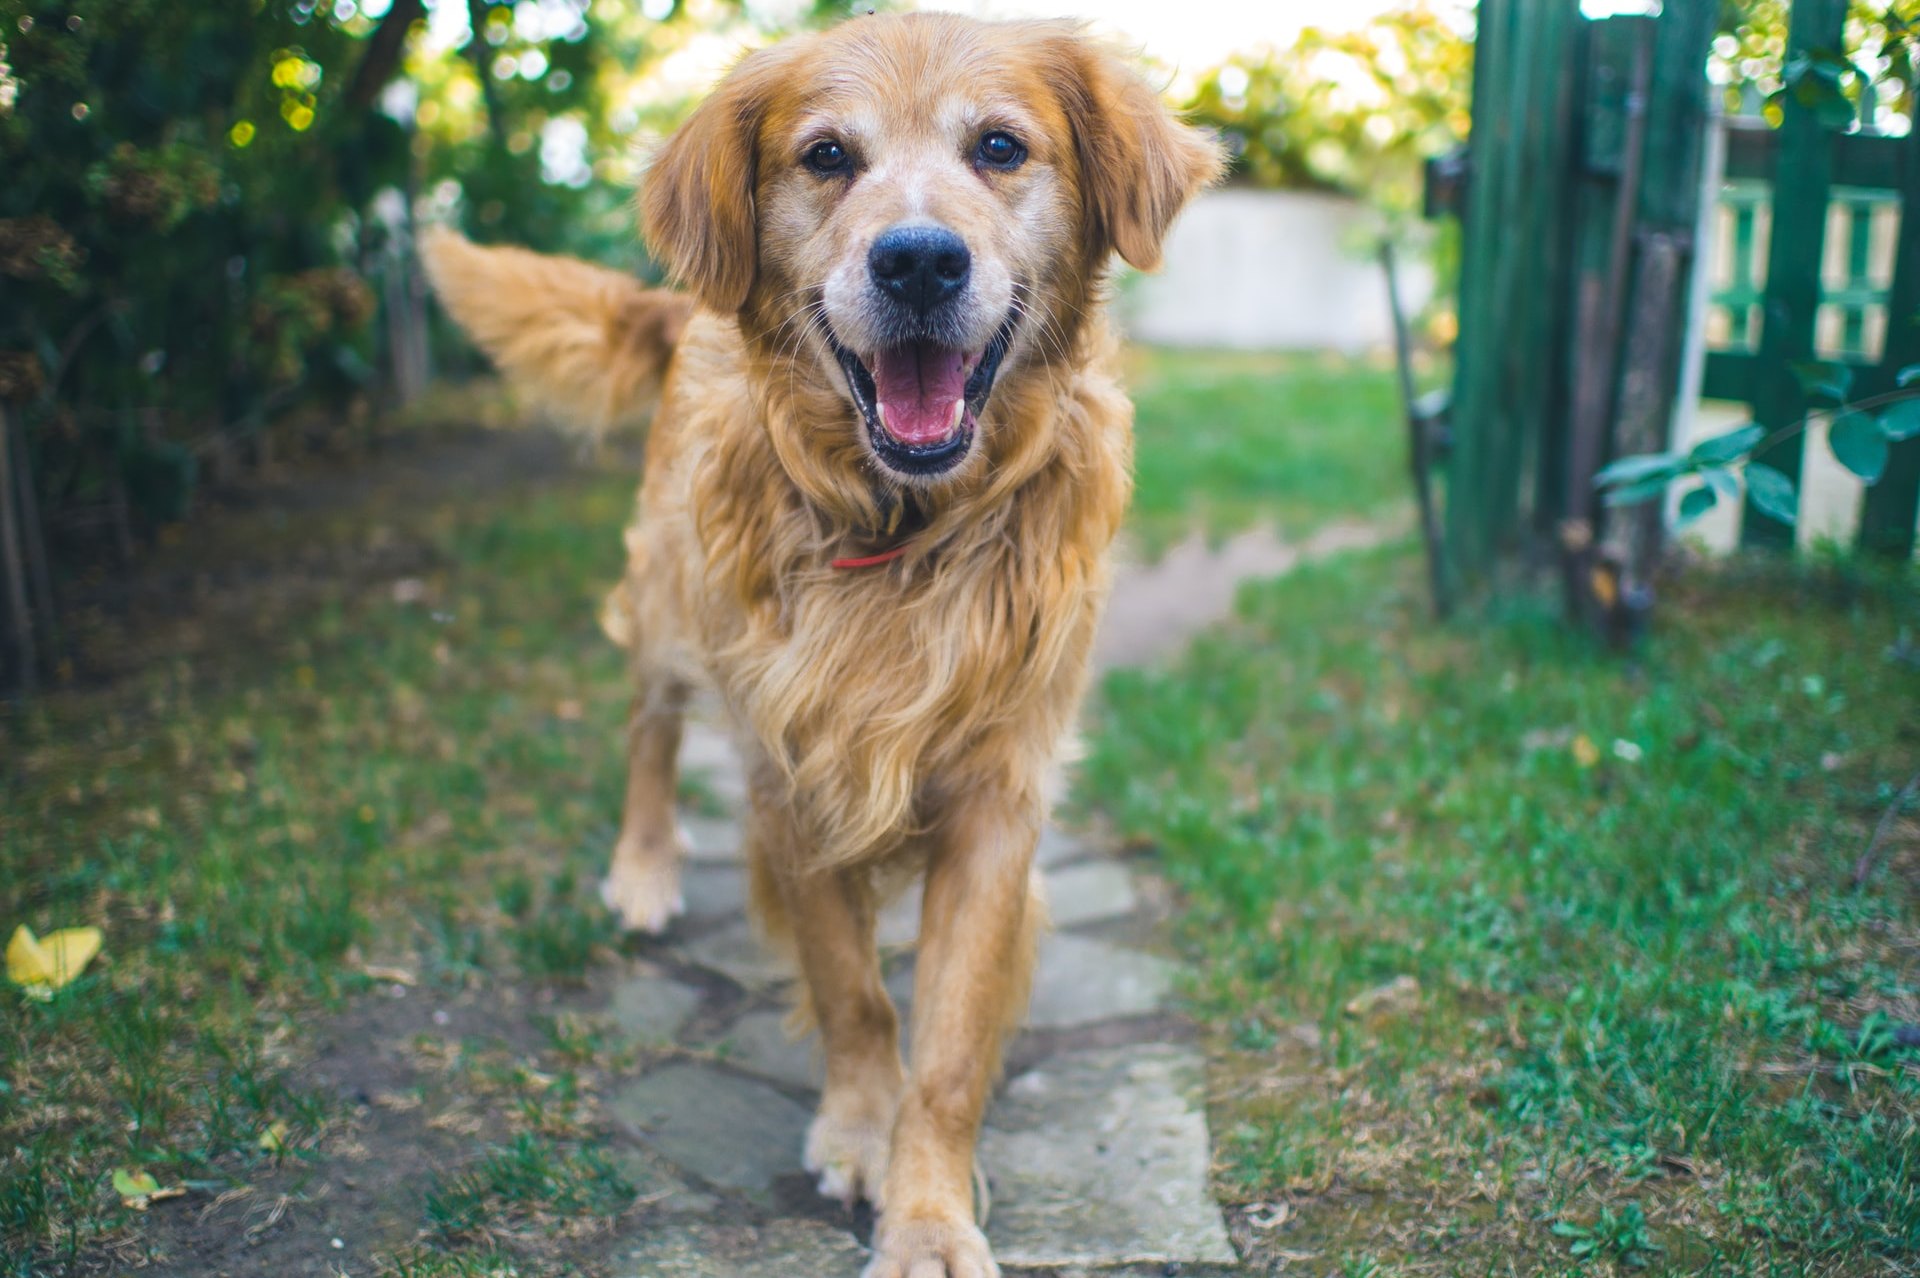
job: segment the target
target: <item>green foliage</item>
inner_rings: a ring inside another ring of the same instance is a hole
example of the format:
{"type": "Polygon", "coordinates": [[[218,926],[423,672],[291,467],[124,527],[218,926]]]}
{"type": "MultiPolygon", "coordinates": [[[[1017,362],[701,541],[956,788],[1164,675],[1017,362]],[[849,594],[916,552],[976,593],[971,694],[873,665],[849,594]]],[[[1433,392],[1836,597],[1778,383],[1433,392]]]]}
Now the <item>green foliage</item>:
{"type": "MultiPolygon", "coordinates": [[[[1755,507],[1772,519],[1791,525],[1797,521],[1798,496],[1792,481],[1776,468],[1750,460],[1761,450],[1804,431],[1816,415],[1830,417],[1827,444],[1835,459],[1866,486],[1877,484],[1887,471],[1892,445],[1920,435],[1920,396],[1903,391],[1858,403],[1852,402],[1853,373],[1845,366],[1812,363],[1795,370],[1808,394],[1834,405],[1770,436],[1756,423],[1698,442],[1689,452],[1634,455],[1617,460],[1597,473],[1594,480],[1608,506],[1629,506],[1663,498],[1672,485],[1691,478],[1701,483],[1684,494],[1677,526],[1684,528],[1714,508],[1721,499],[1737,500],[1743,484],[1755,507]]],[[[1904,389],[1920,374],[1918,366],[1901,371],[1897,380],[1904,389]]]]}
{"type": "Polygon", "coordinates": [[[1327,189],[1366,195],[1395,210],[1411,210],[1417,203],[1423,159],[1459,145],[1468,129],[1472,45],[1458,12],[1421,0],[1351,32],[1305,31],[1293,45],[1258,58],[1236,59],[1206,74],[1187,108],[1195,121],[1218,129],[1232,151],[1234,175],[1257,186],[1327,189]]]}
{"type": "Polygon", "coordinates": [[[1562,1221],[1553,1226],[1553,1234],[1570,1240],[1570,1252],[1578,1260],[1614,1260],[1626,1268],[1637,1269],[1646,1267],[1661,1248],[1651,1237],[1645,1213],[1638,1203],[1629,1202],[1617,1211],[1610,1205],[1602,1206],[1595,1221],[1585,1224],[1562,1221]]]}
{"type": "MultiPolygon", "coordinates": [[[[154,0],[0,0],[0,337],[0,406],[16,424],[17,467],[28,472],[39,517],[25,546],[48,544],[52,580],[80,575],[112,541],[124,548],[187,514],[205,476],[230,476],[246,458],[357,443],[362,422],[394,383],[394,338],[426,323],[408,250],[416,206],[485,234],[556,251],[592,247],[610,219],[638,265],[624,189],[584,161],[619,148],[602,101],[609,66],[636,75],[650,65],[650,46],[682,24],[614,12],[589,18],[586,0],[550,0],[514,7],[436,0],[211,0],[203,5],[154,0]],[[443,48],[426,37],[426,14],[478,16],[480,28],[443,48]]],[[[53,600],[35,600],[44,625],[53,600]]]]}
{"type": "Polygon", "coordinates": [[[1715,77],[1725,88],[1728,112],[1752,114],[1759,108],[1775,124],[1789,95],[1814,112],[1829,129],[1844,130],[1859,119],[1876,128],[1913,115],[1915,107],[1915,57],[1920,48],[1920,0],[1851,0],[1841,48],[1817,48],[1807,55],[1789,59],[1786,54],[1790,9],[1789,0],[1722,0],[1719,37],[1714,48],[1715,77]]]}

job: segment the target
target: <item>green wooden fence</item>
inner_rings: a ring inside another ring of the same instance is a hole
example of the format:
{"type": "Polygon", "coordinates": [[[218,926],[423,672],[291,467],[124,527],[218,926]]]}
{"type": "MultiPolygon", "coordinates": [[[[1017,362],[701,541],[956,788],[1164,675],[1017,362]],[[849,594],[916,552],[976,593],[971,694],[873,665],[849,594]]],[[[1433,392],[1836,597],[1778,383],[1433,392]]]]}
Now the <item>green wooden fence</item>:
{"type": "MultiPolygon", "coordinates": [[[[1585,20],[1577,0],[1481,0],[1472,134],[1459,213],[1463,223],[1463,272],[1445,522],[1446,560],[1458,581],[1483,581],[1515,551],[1565,567],[1575,607],[1605,613],[1644,597],[1664,532],[1659,507],[1611,511],[1597,501],[1593,476],[1613,458],[1668,448],[1678,407],[1692,306],[1708,130],[1715,127],[1706,67],[1719,9],[1715,0],[1667,0],[1660,15],[1585,20]]],[[[1893,390],[1898,370],[1920,362],[1920,217],[1902,218],[1901,209],[1920,208],[1920,132],[1900,140],[1827,128],[1811,109],[1789,101],[1781,128],[1728,126],[1724,189],[1718,194],[1723,274],[1708,311],[1706,395],[1751,404],[1755,421],[1777,431],[1803,420],[1812,407],[1801,370],[1818,357],[1854,368],[1856,399],[1893,390]]],[[[1891,554],[1911,555],[1920,482],[1920,439],[1897,445],[1887,474],[1865,500],[1861,544],[1891,554]]],[[[1840,47],[1846,0],[1795,0],[1791,52],[1840,47]]],[[[1790,546],[1792,529],[1749,509],[1742,534],[1753,545],[1790,546]]],[[[1797,478],[1804,440],[1788,432],[1758,458],[1797,478]]]]}
{"type": "MultiPolygon", "coordinates": [[[[1851,369],[1855,400],[1875,399],[1897,389],[1899,371],[1920,362],[1920,218],[1906,218],[1905,209],[1920,208],[1920,129],[1904,137],[1878,136],[1862,128],[1841,135],[1821,128],[1810,112],[1791,105],[1782,128],[1773,131],[1753,121],[1730,122],[1721,221],[1730,270],[1711,296],[1704,395],[1751,405],[1755,421],[1775,430],[1790,426],[1816,407],[1796,366],[1821,362],[1851,369]]],[[[1886,474],[1865,493],[1858,542],[1863,549],[1901,558],[1913,555],[1920,507],[1920,440],[1894,444],[1886,474]]],[[[1843,5],[1831,0],[1798,0],[1792,38],[1796,48],[1838,46],[1843,5]]],[[[1789,527],[1749,511],[1741,535],[1752,546],[1786,546],[1792,541],[1789,527]]],[[[1799,479],[1805,439],[1796,433],[1758,458],[1799,479]]]]}

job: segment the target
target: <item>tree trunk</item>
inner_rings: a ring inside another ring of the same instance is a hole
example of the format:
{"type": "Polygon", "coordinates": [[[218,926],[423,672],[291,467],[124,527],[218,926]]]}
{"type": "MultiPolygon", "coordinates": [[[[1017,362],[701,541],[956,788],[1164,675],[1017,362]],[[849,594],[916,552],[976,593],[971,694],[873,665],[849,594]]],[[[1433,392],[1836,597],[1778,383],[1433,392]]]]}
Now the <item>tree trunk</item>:
{"type": "Polygon", "coordinates": [[[25,574],[20,544],[18,513],[12,472],[10,415],[0,407],[0,575],[4,575],[5,594],[19,687],[23,692],[32,690],[37,666],[33,629],[33,619],[28,607],[25,574]]]}
{"type": "Polygon", "coordinates": [[[366,51],[344,96],[345,103],[354,111],[362,111],[370,107],[400,68],[404,55],[406,38],[412,24],[425,16],[423,0],[395,0],[368,41],[366,51]]]}

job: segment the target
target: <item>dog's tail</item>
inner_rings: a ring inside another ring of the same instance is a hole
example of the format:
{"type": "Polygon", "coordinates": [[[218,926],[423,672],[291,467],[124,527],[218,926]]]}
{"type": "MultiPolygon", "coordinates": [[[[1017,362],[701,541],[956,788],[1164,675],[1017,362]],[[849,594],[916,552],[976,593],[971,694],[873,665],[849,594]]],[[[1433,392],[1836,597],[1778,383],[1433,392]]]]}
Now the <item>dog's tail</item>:
{"type": "Polygon", "coordinates": [[[515,247],[479,247],[451,230],[435,229],[422,238],[421,250],[429,278],[443,305],[515,387],[563,424],[600,435],[619,425],[642,422],[652,414],[667,367],[693,305],[688,296],[663,289],[649,289],[625,274],[571,258],[543,255],[515,247]]]}

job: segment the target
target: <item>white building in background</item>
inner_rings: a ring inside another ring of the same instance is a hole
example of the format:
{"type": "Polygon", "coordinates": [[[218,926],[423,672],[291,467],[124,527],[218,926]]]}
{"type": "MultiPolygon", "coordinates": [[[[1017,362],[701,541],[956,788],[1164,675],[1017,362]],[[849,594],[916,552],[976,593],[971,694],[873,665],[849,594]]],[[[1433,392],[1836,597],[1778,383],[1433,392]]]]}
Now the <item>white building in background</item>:
{"type": "MultiPolygon", "coordinates": [[[[1393,331],[1383,272],[1373,248],[1376,220],[1359,202],[1340,196],[1313,192],[1225,189],[1202,195],[1183,213],[1166,246],[1164,267],[1158,274],[1128,277],[1116,303],[1128,337],[1156,345],[1271,350],[1331,350],[1362,353],[1391,346],[1393,331]]],[[[1424,261],[1410,257],[1402,269],[1403,304],[1413,314],[1426,305],[1434,289],[1433,272],[1424,261]]]]}

